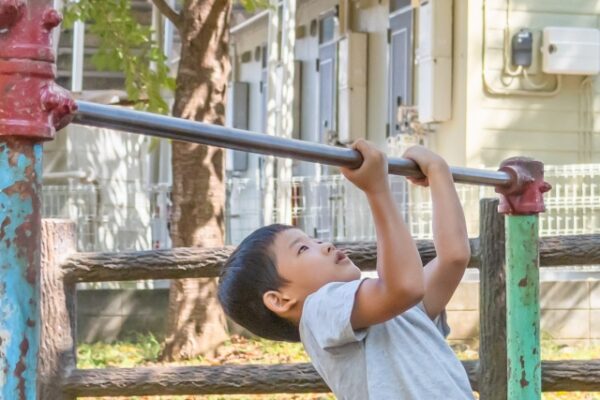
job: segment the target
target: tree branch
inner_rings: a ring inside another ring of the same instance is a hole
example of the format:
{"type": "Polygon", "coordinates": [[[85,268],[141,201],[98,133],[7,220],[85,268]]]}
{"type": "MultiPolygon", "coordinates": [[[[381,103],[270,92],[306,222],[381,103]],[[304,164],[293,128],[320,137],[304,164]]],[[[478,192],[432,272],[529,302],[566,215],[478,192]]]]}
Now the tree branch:
{"type": "Polygon", "coordinates": [[[152,0],[152,2],[159,10],[164,16],[168,18],[179,31],[181,31],[181,26],[182,24],[181,19],[181,15],[174,10],[165,0],[152,0]]]}

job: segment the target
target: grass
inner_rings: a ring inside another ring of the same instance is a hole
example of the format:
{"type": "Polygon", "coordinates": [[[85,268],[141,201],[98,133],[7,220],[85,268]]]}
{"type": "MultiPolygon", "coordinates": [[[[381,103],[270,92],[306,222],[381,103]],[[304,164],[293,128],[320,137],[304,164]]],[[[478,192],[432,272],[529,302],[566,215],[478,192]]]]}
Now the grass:
{"type": "MultiPolygon", "coordinates": [[[[209,365],[258,363],[267,364],[301,362],[309,362],[308,358],[300,344],[267,341],[261,339],[251,340],[235,336],[231,340],[219,348],[214,357],[200,357],[170,365],[209,365]]],[[[160,365],[157,361],[160,350],[160,343],[154,336],[137,334],[127,340],[111,344],[99,343],[78,345],[78,368],[96,368],[150,366],[160,365]]],[[[146,396],[124,397],[87,397],[86,400],[231,400],[331,400],[336,398],[329,394],[278,394],[280,395],[202,396],[146,396]]],[[[542,345],[542,359],[547,360],[586,359],[600,359],[600,346],[566,346],[558,344],[545,336],[542,345]]],[[[543,400],[600,400],[600,392],[554,392],[543,394],[543,400]]],[[[465,360],[478,358],[477,343],[461,344],[452,345],[459,358],[465,360]]]]}

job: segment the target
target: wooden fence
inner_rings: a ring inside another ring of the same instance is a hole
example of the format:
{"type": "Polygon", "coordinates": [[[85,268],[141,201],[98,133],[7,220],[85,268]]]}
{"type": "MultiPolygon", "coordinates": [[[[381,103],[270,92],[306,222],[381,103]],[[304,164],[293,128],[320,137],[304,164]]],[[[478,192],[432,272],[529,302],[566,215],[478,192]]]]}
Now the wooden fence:
{"type": "MultiPolygon", "coordinates": [[[[196,277],[217,277],[222,266],[233,249],[229,247],[216,249],[184,248],[165,250],[113,253],[76,253],[75,223],[62,220],[44,220],[42,226],[41,317],[42,321],[38,381],[39,398],[46,400],[71,400],[81,396],[112,396],[328,392],[328,388],[310,364],[248,365],[82,369],[76,368],[76,282],[122,281],[144,279],[174,279],[196,277]]],[[[484,400],[506,400],[506,335],[504,217],[497,213],[497,199],[485,199],[481,201],[480,222],[480,237],[470,240],[472,255],[469,267],[480,269],[480,359],[475,361],[462,361],[472,386],[484,400]]],[[[600,234],[541,238],[540,246],[540,265],[546,267],[600,264],[600,234]]],[[[582,361],[542,361],[542,391],[600,391],[600,360],[582,361]]],[[[339,243],[339,247],[364,271],[376,270],[376,243],[339,243]]],[[[436,256],[432,241],[418,241],[418,248],[424,263],[436,256]]]]}

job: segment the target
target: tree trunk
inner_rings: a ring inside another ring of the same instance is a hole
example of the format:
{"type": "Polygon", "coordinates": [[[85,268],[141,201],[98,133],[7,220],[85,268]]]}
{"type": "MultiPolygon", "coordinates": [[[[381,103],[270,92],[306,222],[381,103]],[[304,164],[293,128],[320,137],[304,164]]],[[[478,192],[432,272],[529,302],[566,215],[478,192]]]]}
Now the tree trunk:
{"type": "MultiPolygon", "coordinates": [[[[225,120],[225,100],[230,64],[228,49],[231,0],[186,0],[182,10],[180,32],[182,42],[173,115],[188,119],[223,125],[225,120]]],[[[174,247],[219,247],[224,245],[224,212],[225,194],[224,151],[218,148],[173,141],[173,189],[172,193],[173,207],[171,234],[174,247]]],[[[165,344],[161,358],[165,360],[172,360],[210,353],[228,337],[225,326],[226,320],[216,298],[216,279],[183,279],[172,281],[170,291],[169,314],[165,344]]]]}

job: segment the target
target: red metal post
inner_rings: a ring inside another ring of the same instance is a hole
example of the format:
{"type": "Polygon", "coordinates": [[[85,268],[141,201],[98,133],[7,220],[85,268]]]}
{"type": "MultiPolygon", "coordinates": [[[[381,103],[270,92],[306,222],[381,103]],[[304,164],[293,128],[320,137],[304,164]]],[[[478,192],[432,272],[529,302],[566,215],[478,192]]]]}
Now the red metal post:
{"type": "Polygon", "coordinates": [[[39,286],[41,209],[40,194],[42,167],[42,141],[52,139],[56,131],[68,123],[77,106],[68,93],[54,84],[55,73],[54,56],[51,44],[51,31],[60,24],[61,18],[57,11],[52,8],[52,0],[0,0],[0,399],[32,400],[36,398],[36,372],[39,343],[39,286]]]}

